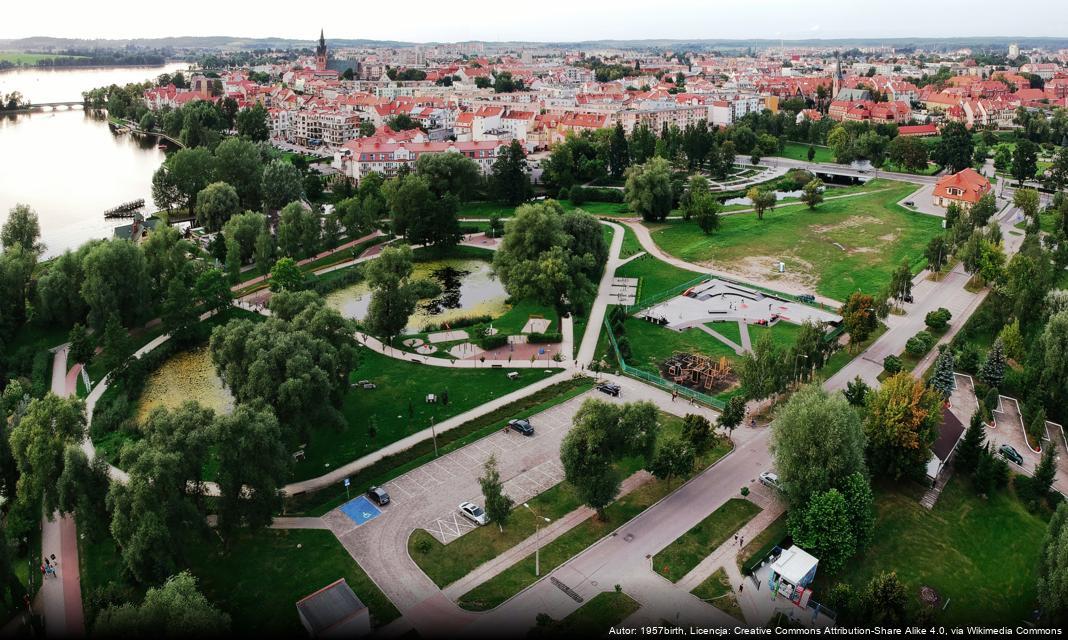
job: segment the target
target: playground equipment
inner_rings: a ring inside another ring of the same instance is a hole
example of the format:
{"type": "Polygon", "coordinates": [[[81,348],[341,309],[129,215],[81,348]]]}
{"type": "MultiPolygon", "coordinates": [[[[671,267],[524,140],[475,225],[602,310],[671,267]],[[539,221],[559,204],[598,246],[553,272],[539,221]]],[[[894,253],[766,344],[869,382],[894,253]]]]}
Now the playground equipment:
{"type": "Polygon", "coordinates": [[[672,356],[665,361],[663,366],[667,373],[668,377],[676,383],[698,389],[712,389],[721,383],[726,381],[731,374],[731,367],[730,362],[726,357],[722,356],[717,360],[711,357],[693,353],[674,352],[672,356]]]}

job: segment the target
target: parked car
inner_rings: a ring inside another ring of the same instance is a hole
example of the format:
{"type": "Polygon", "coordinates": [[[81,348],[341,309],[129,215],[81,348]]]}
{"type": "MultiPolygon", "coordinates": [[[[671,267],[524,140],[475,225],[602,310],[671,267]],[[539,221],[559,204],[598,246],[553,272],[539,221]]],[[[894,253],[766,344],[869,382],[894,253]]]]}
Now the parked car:
{"type": "Polygon", "coordinates": [[[464,502],[459,505],[459,510],[462,516],[480,526],[485,525],[490,521],[485,511],[477,505],[471,502],[464,502]]]}
{"type": "Polygon", "coordinates": [[[372,486],[367,492],[367,497],[378,505],[383,506],[390,503],[390,496],[385,490],[377,486],[372,486]]]}
{"type": "Polygon", "coordinates": [[[356,383],[357,387],[369,390],[376,389],[377,385],[369,380],[361,380],[356,383]]]}
{"type": "Polygon", "coordinates": [[[508,422],[508,427],[513,430],[525,436],[534,436],[534,429],[528,420],[524,419],[513,419],[508,422]]]}
{"type": "Polygon", "coordinates": [[[605,383],[598,384],[596,388],[603,393],[616,397],[620,395],[621,391],[621,387],[617,384],[605,382],[605,383]]]}
{"type": "Polygon", "coordinates": [[[1023,466],[1024,461],[1020,453],[1013,447],[1007,444],[1004,444],[999,447],[999,452],[1002,456],[1020,466],[1023,466]]]}
{"type": "Polygon", "coordinates": [[[910,200],[904,201],[903,205],[910,207],[915,207],[915,205],[914,201],[910,200]]]}
{"type": "Polygon", "coordinates": [[[902,298],[902,301],[906,303],[912,303],[914,302],[914,298],[910,292],[909,294],[905,294],[902,298]]]}
{"type": "Polygon", "coordinates": [[[776,473],[772,471],[765,471],[760,474],[759,479],[762,484],[776,490],[782,490],[782,486],[776,473]]]}

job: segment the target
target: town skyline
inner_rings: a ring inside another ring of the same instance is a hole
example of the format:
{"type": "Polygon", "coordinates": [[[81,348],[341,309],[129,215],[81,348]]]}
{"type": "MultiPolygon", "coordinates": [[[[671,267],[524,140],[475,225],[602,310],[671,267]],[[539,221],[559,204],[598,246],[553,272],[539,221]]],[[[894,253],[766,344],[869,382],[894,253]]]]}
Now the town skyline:
{"type": "Polygon", "coordinates": [[[412,16],[398,20],[388,5],[361,7],[359,13],[347,11],[342,3],[326,1],[323,12],[277,19],[270,2],[264,3],[264,10],[251,15],[238,6],[215,6],[201,0],[187,2],[188,10],[163,22],[143,24],[133,2],[123,0],[103,19],[92,7],[66,2],[44,6],[22,5],[9,8],[0,29],[0,39],[35,37],[114,39],[220,36],[220,25],[240,25],[241,38],[281,38],[302,40],[325,25],[352,25],[331,28],[337,38],[400,41],[413,43],[467,41],[573,42],[606,40],[779,39],[909,38],[970,37],[982,38],[1059,37],[1058,20],[1032,21],[1034,13],[1063,14],[1064,6],[1052,0],[1035,0],[1028,11],[1001,13],[995,22],[986,17],[998,7],[992,2],[971,3],[967,12],[960,12],[959,2],[937,5],[911,0],[887,6],[845,6],[833,0],[823,0],[799,6],[784,0],[775,0],[752,6],[737,5],[724,12],[722,4],[679,0],[653,6],[633,0],[610,3],[592,2],[577,6],[557,0],[548,0],[535,15],[474,0],[463,14],[432,14],[433,6],[421,0],[411,3],[412,16]],[[205,22],[198,17],[210,8],[215,20],[205,22]],[[412,18],[434,15],[433,20],[412,18]]]}

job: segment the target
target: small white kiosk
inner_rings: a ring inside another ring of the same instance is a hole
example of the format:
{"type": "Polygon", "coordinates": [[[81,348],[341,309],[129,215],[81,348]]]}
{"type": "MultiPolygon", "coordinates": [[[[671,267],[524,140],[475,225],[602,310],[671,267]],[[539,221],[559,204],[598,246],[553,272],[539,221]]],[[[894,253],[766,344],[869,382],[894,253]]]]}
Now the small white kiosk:
{"type": "Polygon", "coordinates": [[[803,608],[807,606],[811,591],[808,587],[815,578],[818,563],[818,559],[796,545],[783,550],[771,566],[769,586],[774,595],[788,599],[797,606],[803,608]]]}

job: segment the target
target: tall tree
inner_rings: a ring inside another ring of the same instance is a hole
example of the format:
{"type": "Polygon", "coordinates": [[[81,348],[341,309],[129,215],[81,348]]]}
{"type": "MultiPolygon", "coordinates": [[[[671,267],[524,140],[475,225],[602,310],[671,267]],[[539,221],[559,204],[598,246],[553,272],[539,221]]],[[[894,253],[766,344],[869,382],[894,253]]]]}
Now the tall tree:
{"type": "Polygon", "coordinates": [[[269,210],[276,211],[289,203],[300,199],[303,194],[303,184],[299,170],[291,164],[280,159],[276,159],[267,164],[263,171],[261,183],[261,188],[264,206],[269,210]]]}
{"type": "Polygon", "coordinates": [[[428,179],[420,175],[409,174],[388,182],[383,190],[393,214],[393,228],[394,232],[405,237],[410,244],[427,244],[442,248],[453,246],[458,243],[461,235],[456,214],[459,200],[452,192],[439,195],[433,190],[428,179]]]}
{"type": "Polygon", "coordinates": [[[985,426],[982,421],[982,417],[979,408],[972,415],[968,426],[961,441],[958,446],[954,458],[954,467],[969,475],[975,471],[979,463],[980,457],[985,451],[985,426]]]}
{"type": "Polygon", "coordinates": [[[215,178],[232,186],[239,195],[241,210],[258,210],[261,202],[262,176],[264,168],[262,157],[256,143],[239,138],[227,138],[215,149],[216,169],[215,178]]]}
{"type": "Polygon", "coordinates": [[[819,178],[814,178],[805,184],[802,195],[800,197],[801,202],[807,205],[809,209],[814,210],[817,206],[823,202],[824,198],[823,194],[824,184],[819,178]]]}
{"type": "Polygon", "coordinates": [[[60,505],[57,483],[64,470],[64,451],[68,445],[80,445],[85,436],[86,424],[85,409],[82,400],[61,398],[49,392],[43,397],[30,402],[24,414],[12,430],[9,437],[12,455],[19,471],[17,491],[18,501],[23,504],[43,504],[44,512],[49,515],[56,511],[60,505]]]}
{"type": "Polygon", "coordinates": [[[866,473],[865,454],[866,439],[861,421],[855,409],[839,394],[829,394],[816,386],[809,385],[801,388],[781,407],[772,424],[771,442],[775,467],[783,482],[784,490],[790,504],[803,508],[814,494],[844,485],[848,477],[855,473],[866,473]]]}
{"type": "Polygon", "coordinates": [[[501,531],[510,518],[513,504],[512,499],[503,492],[503,483],[500,477],[495,456],[491,455],[483,465],[483,475],[478,479],[484,498],[486,513],[490,521],[495,522],[501,531]]]}
{"type": "Polygon", "coordinates": [[[624,191],[626,202],[632,211],[639,214],[647,221],[661,221],[666,218],[673,205],[670,164],[662,158],[654,158],[641,165],[631,166],[627,171],[627,178],[624,191]]]}
{"type": "Polygon", "coordinates": [[[1061,502],[1049,523],[1039,560],[1037,587],[1038,595],[1038,603],[1045,617],[1054,623],[1061,624],[1068,620],[1068,525],[1068,503],[1061,502]]]}
{"type": "Polygon", "coordinates": [[[149,588],[142,603],[138,605],[127,603],[109,606],[100,611],[93,630],[103,637],[137,637],[152,636],[166,638],[191,637],[223,637],[230,632],[230,617],[210,603],[197,589],[196,578],[184,571],[168,578],[162,586],[149,588]]]}
{"type": "Polygon", "coordinates": [[[940,353],[935,362],[935,370],[930,382],[931,388],[937,392],[943,401],[947,401],[955,388],[955,379],[954,375],[955,361],[952,351],[947,348],[940,353]]]}
{"type": "Polygon", "coordinates": [[[906,372],[901,372],[885,380],[880,388],[868,395],[865,429],[868,443],[869,460],[874,470],[882,476],[897,479],[922,475],[941,421],[940,400],[939,395],[906,372]]]}
{"type": "Polygon", "coordinates": [[[754,186],[747,191],[746,197],[750,199],[752,206],[756,213],[758,220],[763,220],[764,212],[774,208],[777,201],[777,197],[774,191],[754,186]]]}
{"type": "Polygon", "coordinates": [[[237,115],[236,122],[238,133],[241,137],[254,141],[264,141],[268,139],[270,134],[270,126],[268,114],[266,110],[261,104],[257,103],[251,107],[241,110],[237,115]]]}
{"type": "Polygon", "coordinates": [[[499,154],[492,167],[491,182],[493,191],[497,199],[510,206],[517,206],[528,199],[532,193],[532,189],[525,152],[518,140],[513,140],[503,152],[499,154]]]}
{"type": "Polygon", "coordinates": [[[418,297],[411,278],[413,267],[413,253],[409,245],[393,245],[385,248],[376,260],[369,263],[364,271],[372,294],[372,298],[365,320],[366,327],[373,333],[385,337],[390,342],[405,328],[414,309],[418,297]]]}
{"type": "Polygon", "coordinates": [[[615,127],[612,132],[609,147],[609,168],[613,177],[617,179],[621,178],[630,164],[630,156],[627,139],[621,122],[617,122],[615,127]]]}
{"type": "Polygon", "coordinates": [[[1022,186],[1024,181],[1032,179],[1036,175],[1037,171],[1038,148],[1036,144],[1027,139],[1023,139],[1018,141],[1012,155],[1011,176],[1017,180],[1018,186],[1022,186]]]}
{"type": "Polygon", "coordinates": [[[84,279],[81,286],[81,294],[89,309],[88,317],[89,325],[98,330],[102,329],[108,318],[115,315],[124,326],[131,327],[147,319],[149,298],[147,266],[144,253],[140,247],[127,240],[116,239],[95,244],[84,259],[84,279]]]}
{"type": "Polygon", "coordinates": [[[439,199],[452,195],[461,203],[470,200],[481,182],[481,171],[475,161],[461,153],[427,153],[419,156],[415,164],[415,175],[424,178],[428,187],[439,199]]]}
{"type": "Polygon", "coordinates": [[[791,518],[791,530],[795,544],[809,551],[818,557],[821,563],[833,572],[840,570],[848,559],[853,556],[857,549],[856,540],[853,534],[846,499],[837,489],[832,489],[814,494],[804,508],[791,518]]]}
{"type": "Polygon", "coordinates": [[[958,172],[970,166],[974,150],[974,145],[971,132],[961,122],[949,122],[942,127],[940,138],[933,153],[935,161],[944,166],[953,172],[958,172]]]}
{"type": "Polygon", "coordinates": [[[197,194],[196,209],[197,222],[211,232],[220,230],[230,217],[240,212],[240,202],[236,189],[224,182],[214,182],[203,189],[197,194]]]}
{"type": "Polygon", "coordinates": [[[20,247],[29,254],[38,257],[43,253],[45,247],[40,241],[40,228],[38,214],[29,206],[22,204],[17,204],[9,210],[7,219],[0,230],[0,247],[6,249],[16,246],[20,247]]]}
{"type": "Polygon", "coordinates": [[[273,413],[265,407],[239,405],[231,415],[218,417],[212,426],[215,432],[213,438],[219,461],[217,480],[220,494],[217,504],[218,529],[225,540],[229,541],[240,527],[255,529],[268,526],[282,505],[281,488],[288,476],[290,457],[283,443],[281,428],[273,413]]]}

